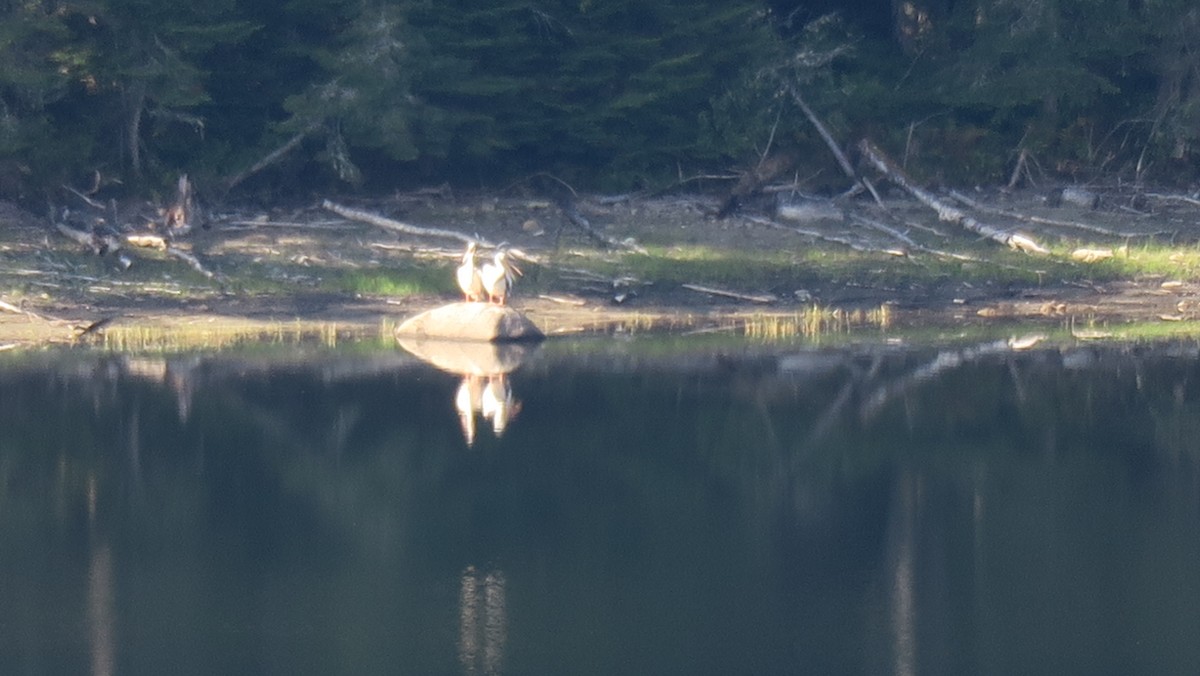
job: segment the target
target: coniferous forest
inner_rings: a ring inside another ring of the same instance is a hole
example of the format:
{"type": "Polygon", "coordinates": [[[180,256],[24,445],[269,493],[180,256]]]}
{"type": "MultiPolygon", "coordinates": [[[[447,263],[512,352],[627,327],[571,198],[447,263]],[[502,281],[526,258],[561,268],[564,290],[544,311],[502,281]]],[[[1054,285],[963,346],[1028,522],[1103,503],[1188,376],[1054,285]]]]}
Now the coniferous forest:
{"type": "Polygon", "coordinates": [[[832,154],[802,109],[805,102],[849,153],[861,138],[870,138],[925,183],[1004,183],[1021,155],[1044,175],[1070,180],[1151,181],[1185,186],[1197,177],[1200,134],[1200,7],[1192,0],[560,0],[469,2],[462,0],[210,0],[198,4],[155,0],[0,0],[0,198],[35,201],[60,184],[102,180],[130,194],[166,190],[184,171],[213,193],[243,191],[272,196],[384,190],[446,182],[456,186],[495,187],[538,173],[594,190],[660,189],[753,166],[774,153],[787,155],[793,172],[820,190],[823,180],[845,187],[832,154]]]}

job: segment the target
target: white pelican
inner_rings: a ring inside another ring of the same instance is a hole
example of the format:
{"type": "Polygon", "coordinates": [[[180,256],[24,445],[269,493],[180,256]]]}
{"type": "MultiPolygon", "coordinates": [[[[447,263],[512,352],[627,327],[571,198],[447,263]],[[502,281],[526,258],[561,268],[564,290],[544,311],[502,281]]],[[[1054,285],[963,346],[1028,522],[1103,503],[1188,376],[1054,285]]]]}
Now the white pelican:
{"type": "Polygon", "coordinates": [[[462,258],[462,263],[456,270],[456,278],[459,286],[462,291],[467,302],[475,302],[482,301],[486,294],[480,274],[480,270],[476,267],[475,262],[476,242],[469,242],[462,258]]]}
{"type": "Polygon", "coordinates": [[[495,304],[504,305],[515,279],[514,275],[522,275],[521,270],[508,259],[506,250],[502,247],[496,251],[493,261],[484,263],[480,269],[479,274],[484,289],[490,302],[495,304]]]}

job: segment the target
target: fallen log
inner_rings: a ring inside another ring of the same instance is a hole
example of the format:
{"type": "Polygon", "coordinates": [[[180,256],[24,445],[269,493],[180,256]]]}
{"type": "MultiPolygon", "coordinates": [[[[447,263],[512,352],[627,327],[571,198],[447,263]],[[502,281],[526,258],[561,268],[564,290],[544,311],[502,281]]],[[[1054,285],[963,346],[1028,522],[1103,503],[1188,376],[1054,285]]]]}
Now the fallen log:
{"type": "Polygon", "coordinates": [[[691,290],[710,295],[725,297],[757,303],[766,304],[773,303],[779,300],[774,294],[746,294],[710,287],[695,284],[685,283],[681,287],[691,290]]]}
{"type": "Polygon", "coordinates": [[[156,249],[164,251],[168,249],[168,243],[166,239],[159,235],[151,233],[132,233],[125,236],[124,240],[132,246],[156,249]]]}
{"type": "Polygon", "coordinates": [[[455,239],[465,244],[474,243],[479,246],[494,247],[495,245],[483,238],[455,231],[438,228],[423,227],[401,222],[369,212],[337,204],[329,200],[325,200],[321,203],[323,208],[347,219],[367,223],[384,229],[403,234],[417,236],[455,239]]]}
{"type": "Polygon", "coordinates": [[[951,190],[948,194],[955,200],[974,210],[998,215],[1037,224],[1082,230],[1116,238],[1151,237],[1162,232],[1155,233],[1116,231],[1091,224],[1081,222],[1053,219],[1025,214],[1005,209],[1001,209],[982,204],[957,191],[951,190]]]}
{"type": "Polygon", "coordinates": [[[975,234],[1024,252],[1045,254],[1049,251],[1031,237],[1022,233],[1011,231],[981,222],[959,209],[943,201],[928,191],[919,186],[880,149],[868,139],[864,139],[858,144],[862,154],[880,173],[937,213],[939,220],[953,223],[975,234]]]}

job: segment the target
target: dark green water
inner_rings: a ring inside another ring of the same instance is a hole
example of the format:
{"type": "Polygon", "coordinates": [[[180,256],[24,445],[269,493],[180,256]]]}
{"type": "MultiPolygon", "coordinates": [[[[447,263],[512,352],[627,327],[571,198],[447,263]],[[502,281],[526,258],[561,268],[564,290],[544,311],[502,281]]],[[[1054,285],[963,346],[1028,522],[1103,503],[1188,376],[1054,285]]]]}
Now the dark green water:
{"type": "Polygon", "coordinates": [[[548,345],[503,381],[476,380],[475,390],[511,388],[511,417],[499,438],[481,413],[469,447],[454,407],[462,380],[396,351],[355,356],[138,358],[67,353],[0,361],[0,674],[1200,674],[1200,354],[1194,346],[928,349],[873,347],[747,353],[643,350],[635,342],[621,347],[548,345]]]}

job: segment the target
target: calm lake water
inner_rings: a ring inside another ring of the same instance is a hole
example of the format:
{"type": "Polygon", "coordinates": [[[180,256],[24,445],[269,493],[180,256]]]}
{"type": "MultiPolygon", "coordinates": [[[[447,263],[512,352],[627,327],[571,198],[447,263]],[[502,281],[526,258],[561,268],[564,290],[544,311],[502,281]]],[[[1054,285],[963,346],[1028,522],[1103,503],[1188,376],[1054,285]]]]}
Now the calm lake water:
{"type": "Polygon", "coordinates": [[[550,343],[528,354],[425,355],[437,362],[478,365],[477,377],[441,371],[401,350],[138,357],[80,352],[2,356],[0,379],[0,671],[4,674],[1124,674],[1200,674],[1200,350],[1193,343],[1140,347],[1069,345],[1013,350],[1005,342],[961,347],[733,348],[637,341],[550,343]]]}

